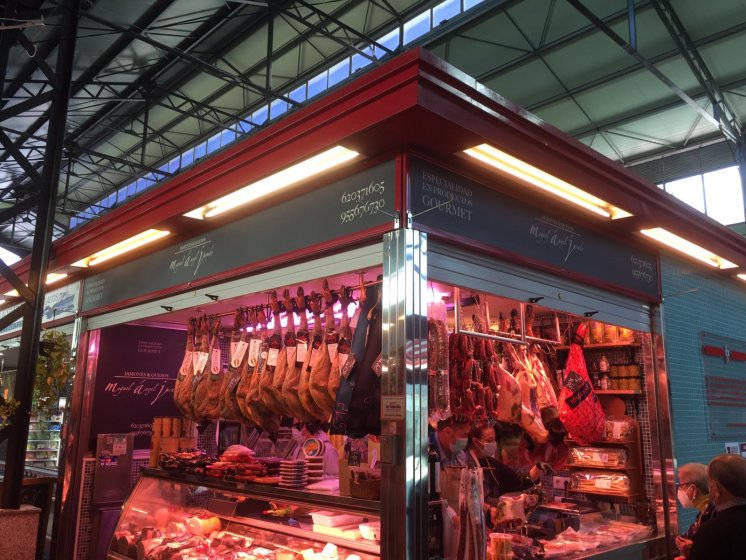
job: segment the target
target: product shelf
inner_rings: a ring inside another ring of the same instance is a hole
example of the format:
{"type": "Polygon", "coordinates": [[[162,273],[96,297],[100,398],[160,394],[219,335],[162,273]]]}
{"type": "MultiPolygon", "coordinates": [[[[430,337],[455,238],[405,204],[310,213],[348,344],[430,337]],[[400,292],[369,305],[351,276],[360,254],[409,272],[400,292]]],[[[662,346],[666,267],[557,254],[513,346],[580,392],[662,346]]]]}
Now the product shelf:
{"type": "Polygon", "coordinates": [[[380,516],[381,512],[380,501],[368,500],[337,495],[329,493],[314,492],[276,487],[269,485],[246,482],[235,482],[186,473],[176,470],[150,469],[143,469],[143,474],[154,478],[158,478],[176,482],[182,482],[214,489],[234,492],[260,499],[302,504],[315,507],[344,509],[351,512],[362,513],[380,516]]]}
{"type": "MultiPolygon", "coordinates": [[[[619,341],[621,342],[607,343],[589,343],[583,345],[583,350],[599,350],[604,349],[627,348],[631,348],[640,347],[641,343],[626,341],[619,341]]],[[[560,345],[555,347],[558,350],[569,350],[570,345],[560,345]]]]}

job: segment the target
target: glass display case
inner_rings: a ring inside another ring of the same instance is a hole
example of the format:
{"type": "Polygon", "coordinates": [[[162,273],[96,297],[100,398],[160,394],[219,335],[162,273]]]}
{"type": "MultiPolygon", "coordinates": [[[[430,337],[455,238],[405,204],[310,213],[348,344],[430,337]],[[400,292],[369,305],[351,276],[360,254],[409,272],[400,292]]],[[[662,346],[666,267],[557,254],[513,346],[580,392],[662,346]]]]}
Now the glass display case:
{"type": "Polygon", "coordinates": [[[211,559],[344,560],[373,560],[379,558],[380,518],[380,502],[251,483],[231,482],[178,472],[147,468],[125,504],[107,556],[111,560],[211,559]]]}

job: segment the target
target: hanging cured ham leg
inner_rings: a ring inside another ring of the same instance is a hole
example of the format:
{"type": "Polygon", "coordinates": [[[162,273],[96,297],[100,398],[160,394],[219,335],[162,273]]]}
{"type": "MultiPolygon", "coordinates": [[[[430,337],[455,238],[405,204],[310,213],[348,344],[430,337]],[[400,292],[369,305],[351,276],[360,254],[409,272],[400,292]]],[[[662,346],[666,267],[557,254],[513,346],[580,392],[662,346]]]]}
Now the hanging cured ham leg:
{"type": "Polygon", "coordinates": [[[293,304],[293,311],[299,315],[299,326],[295,338],[295,361],[289,364],[282,387],[282,391],[286,406],[291,411],[293,416],[301,420],[309,420],[314,419],[303,406],[299,394],[301,382],[301,372],[308,356],[309,338],[306,301],[303,287],[298,287],[297,295],[293,304]]]}
{"type": "Polygon", "coordinates": [[[213,317],[207,320],[209,335],[208,362],[202,376],[193,393],[193,406],[198,416],[205,419],[220,419],[220,395],[224,374],[222,367],[219,340],[221,323],[219,317],[213,317]]]}
{"type": "Polygon", "coordinates": [[[269,338],[267,360],[259,381],[258,397],[261,403],[270,410],[274,411],[279,414],[283,414],[284,408],[275,398],[271,390],[280,360],[280,356],[284,359],[285,355],[282,352],[282,345],[281,308],[276,291],[271,291],[271,306],[272,310],[274,327],[272,336],[269,338]]]}
{"type": "Polygon", "coordinates": [[[233,332],[231,337],[229,366],[224,376],[220,397],[221,415],[225,420],[238,421],[244,421],[245,419],[241,412],[236,399],[236,389],[240,379],[241,366],[245,364],[247,357],[248,341],[247,343],[248,334],[244,327],[244,315],[242,309],[238,309],[235,314],[233,332]]]}
{"type": "Polygon", "coordinates": [[[189,319],[187,330],[187,342],[183,361],[176,379],[174,391],[174,401],[183,416],[188,419],[193,420],[197,420],[196,414],[191,405],[191,387],[193,375],[195,347],[194,341],[195,333],[197,327],[195,319],[189,319]]]}
{"type": "Polygon", "coordinates": [[[241,370],[239,383],[236,392],[236,400],[243,416],[256,426],[258,423],[251,411],[247,406],[247,400],[255,368],[256,368],[262,341],[262,332],[259,326],[256,309],[251,308],[247,310],[249,327],[252,329],[246,360],[241,370]]]}
{"type": "Polygon", "coordinates": [[[352,302],[350,293],[346,287],[342,285],[339,297],[342,315],[339,329],[337,334],[338,342],[335,348],[327,339],[330,355],[334,356],[330,373],[327,389],[333,403],[336,399],[337,394],[341,381],[341,370],[349,357],[353,333],[349,321],[348,309],[352,302]]]}
{"type": "Polygon", "coordinates": [[[326,413],[316,403],[312,396],[310,387],[311,383],[311,373],[313,365],[319,360],[319,351],[324,341],[321,323],[321,303],[318,295],[313,291],[310,298],[311,310],[314,316],[314,325],[312,338],[307,358],[301,371],[299,390],[299,397],[302,404],[308,415],[315,419],[326,420],[326,413]]]}
{"type": "Polygon", "coordinates": [[[278,361],[271,386],[267,388],[271,393],[273,398],[279,407],[278,412],[289,417],[295,416],[294,412],[290,409],[287,400],[283,394],[283,385],[289,369],[295,366],[296,349],[296,338],[293,307],[293,301],[290,295],[290,291],[285,289],[283,295],[283,304],[287,320],[287,327],[284,339],[283,348],[279,354],[278,361]]]}
{"type": "Polygon", "coordinates": [[[334,401],[329,394],[328,387],[333,362],[336,358],[339,336],[335,328],[335,324],[333,308],[333,295],[326,280],[324,280],[322,289],[324,304],[324,328],[325,332],[322,344],[311,367],[309,386],[311,395],[319,409],[323,411],[325,419],[330,419],[334,406],[334,401]]]}
{"type": "Polygon", "coordinates": [[[276,337],[280,337],[281,344],[281,336],[274,332],[271,338],[268,334],[269,308],[260,308],[257,311],[257,315],[261,317],[262,327],[262,336],[258,360],[257,364],[251,379],[249,389],[244,406],[259,426],[269,433],[275,433],[279,428],[279,416],[265,405],[260,398],[260,384],[262,377],[267,371],[269,360],[269,355],[270,345],[276,343],[276,337]]]}
{"type": "Polygon", "coordinates": [[[560,419],[572,438],[582,445],[588,444],[601,439],[605,430],[605,415],[598,398],[594,391],[589,378],[583,352],[583,346],[587,330],[587,323],[581,323],[578,328],[571,344],[564,376],[564,384],[559,395],[559,407],[560,419]]]}

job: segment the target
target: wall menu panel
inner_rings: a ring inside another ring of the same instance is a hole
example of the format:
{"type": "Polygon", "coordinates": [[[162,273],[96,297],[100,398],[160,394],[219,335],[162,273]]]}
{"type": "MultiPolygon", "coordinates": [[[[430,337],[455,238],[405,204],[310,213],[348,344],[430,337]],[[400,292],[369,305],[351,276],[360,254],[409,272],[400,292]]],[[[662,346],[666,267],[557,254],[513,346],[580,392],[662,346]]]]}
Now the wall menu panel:
{"type": "Polygon", "coordinates": [[[525,204],[473,181],[412,157],[409,169],[409,195],[414,227],[424,226],[465,238],[542,263],[597,279],[606,284],[615,285],[657,299],[659,295],[659,283],[657,255],[574,224],[561,217],[544,212],[539,208],[525,204]]]}
{"type": "Polygon", "coordinates": [[[277,205],[242,218],[197,237],[126,263],[85,280],[82,310],[87,311],[154,292],[174,287],[249,264],[350,235],[374,227],[392,223],[395,197],[395,163],[389,161],[313,191],[305,193],[277,205]]]}

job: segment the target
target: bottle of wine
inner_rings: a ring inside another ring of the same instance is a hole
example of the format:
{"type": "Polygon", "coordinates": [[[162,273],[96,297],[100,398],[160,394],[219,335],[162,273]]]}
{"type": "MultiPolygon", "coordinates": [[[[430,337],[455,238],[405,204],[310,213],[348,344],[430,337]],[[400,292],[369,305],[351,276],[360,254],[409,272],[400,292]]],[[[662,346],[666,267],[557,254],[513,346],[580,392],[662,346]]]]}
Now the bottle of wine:
{"type": "Polygon", "coordinates": [[[440,458],[437,450],[432,447],[434,446],[429,446],[428,451],[429,493],[429,500],[431,501],[440,500],[441,488],[440,480],[441,470],[440,458]]]}

